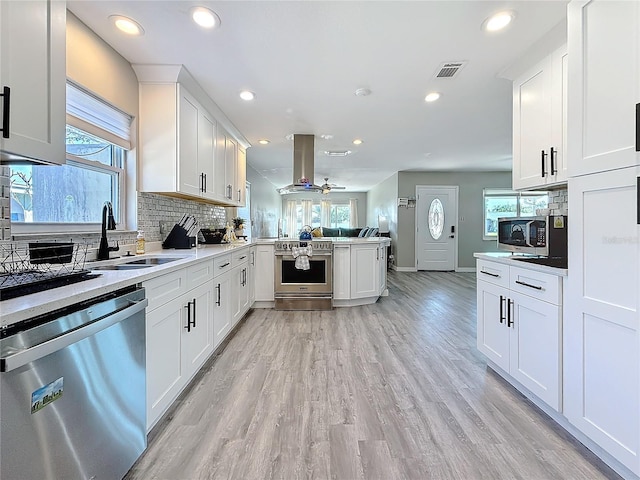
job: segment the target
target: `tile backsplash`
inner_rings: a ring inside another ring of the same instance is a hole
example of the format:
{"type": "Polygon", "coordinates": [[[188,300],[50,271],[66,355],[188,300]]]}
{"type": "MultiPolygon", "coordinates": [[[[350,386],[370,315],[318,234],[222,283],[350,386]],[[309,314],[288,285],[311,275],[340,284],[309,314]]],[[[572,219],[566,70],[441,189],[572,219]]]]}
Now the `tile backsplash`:
{"type": "Polygon", "coordinates": [[[180,220],[184,213],[195,216],[200,226],[218,228],[224,227],[227,221],[227,211],[224,207],[188,200],[149,193],[138,193],[138,229],[143,230],[147,241],[163,241],[168,232],[162,232],[161,223],[172,225],[180,220]]]}
{"type": "Polygon", "coordinates": [[[568,191],[566,187],[555,190],[549,191],[549,203],[550,215],[568,215],[568,191]]]}
{"type": "MultiPolygon", "coordinates": [[[[232,218],[232,211],[228,213],[225,207],[202,203],[195,201],[149,193],[138,193],[137,211],[138,219],[138,229],[144,231],[145,241],[150,242],[159,242],[165,239],[169,231],[162,231],[162,224],[169,229],[186,213],[196,217],[201,227],[224,227],[228,219],[232,218]]],[[[86,244],[90,248],[98,248],[100,241],[100,233],[73,233],[64,235],[54,234],[30,235],[26,238],[19,236],[14,237],[15,242],[46,240],[67,241],[86,244]]],[[[135,244],[137,231],[108,231],[109,244],[130,245],[135,244]]]]}

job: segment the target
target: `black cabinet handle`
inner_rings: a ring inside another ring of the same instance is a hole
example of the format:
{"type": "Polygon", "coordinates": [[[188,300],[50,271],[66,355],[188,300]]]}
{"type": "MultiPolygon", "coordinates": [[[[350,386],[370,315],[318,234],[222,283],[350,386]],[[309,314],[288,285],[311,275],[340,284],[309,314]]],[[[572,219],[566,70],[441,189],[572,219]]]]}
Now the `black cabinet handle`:
{"type": "Polygon", "coordinates": [[[509,299],[507,299],[507,327],[512,327],[510,326],[514,324],[514,322],[512,319],[511,313],[511,309],[514,304],[513,300],[509,299]]]}
{"type": "Polygon", "coordinates": [[[495,274],[485,271],[481,270],[481,272],[480,273],[491,276],[496,278],[500,278],[500,276],[499,274],[495,274]]]}
{"type": "Polygon", "coordinates": [[[199,176],[199,190],[200,192],[204,192],[204,173],[201,173],[199,176]]]}
{"type": "Polygon", "coordinates": [[[515,283],[520,285],[524,286],[538,290],[542,290],[542,286],[538,286],[529,284],[528,283],[517,280],[516,279],[515,283]]]}
{"type": "Polygon", "coordinates": [[[228,266],[229,265],[231,264],[228,262],[226,263],[225,263],[219,266],[220,269],[228,266]]]}
{"type": "Polygon", "coordinates": [[[500,304],[499,308],[500,310],[499,317],[499,321],[501,324],[504,323],[505,317],[504,319],[504,315],[503,304],[505,299],[506,298],[501,295],[500,296],[500,301],[499,299],[500,304]]]}
{"type": "Polygon", "coordinates": [[[547,155],[545,151],[543,150],[541,150],[541,169],[542,175],[540,175],[544,178],[546,175],[546,169],[545,171],[546,163],[546,157],[547,155]]]}
{"type": "Polygon", "coordinates": [[[2,128],[2,138],[9,138],[10,134],[10,87],[4,85],[2,94],[0,94],[3,98],[2,128]]]}
{"type": "Polygon", "coordinates": [[[640,152],[640,103],[636,103],[636,152],[640,152]]]}
{"type": "Polygon", "coordinates": [[[185,307],[183,307],[187,309],[187,324],[184,328],[190,333],[191,327],[196,328],[196,300],[194,297],[193,301],[189,301],[185,307]],[[193,317],[192,319],[191,307],[193,304],[193,317]]]}
{"type": "Polygon", "coordinates": [[[552,146],[550,149],[550,161],[551,171],[551,175],[555,175],[557,173],[557,169],[555,167],[555,159],[557,152],[552,146]]]}
{"type": "Polygon", "coordinates": [[[241,257],[239,257],[239,260],[243,260],[248,257],[245,255],[241,257]]]}
{"type": "Polygon", "coordinates": [[[217,293],[217,298],[216,305],[219,306],[221,305],[221,285],[219,282],[216,287],[217,293]]]}
{"type": "Polygon", "coordinates": [[[191,302],[189,302],[183,307],[187,309],[187,323],[185,327],[184,328],[188,331],[186,332],[190,332],[191,326],[191,310],[190,305],[191,307],[191,302]]]}

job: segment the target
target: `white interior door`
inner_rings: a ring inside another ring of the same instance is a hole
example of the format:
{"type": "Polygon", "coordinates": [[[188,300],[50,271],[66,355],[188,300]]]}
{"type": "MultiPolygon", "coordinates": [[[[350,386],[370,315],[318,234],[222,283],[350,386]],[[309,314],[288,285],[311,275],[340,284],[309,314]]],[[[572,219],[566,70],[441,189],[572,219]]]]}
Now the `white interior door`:
{"type": "Polygon", "coordinates": [[[457,212],[458,186],[442,187],[416,186],[416,192],[417,196],[416,209],[416,270],[427,270],[450,271],[455,270],[457,243],[457,212]]]}

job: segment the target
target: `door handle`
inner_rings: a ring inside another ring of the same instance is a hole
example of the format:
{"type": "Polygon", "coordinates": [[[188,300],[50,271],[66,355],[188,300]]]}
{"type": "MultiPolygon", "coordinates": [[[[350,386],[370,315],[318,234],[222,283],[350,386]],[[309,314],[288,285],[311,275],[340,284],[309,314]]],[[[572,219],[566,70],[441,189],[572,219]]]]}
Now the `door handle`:
{"type": "Polygon", "coordinates": [[[541,167],[542,177],[543,179],[546,175],[546,169],[545,171],[546,163],[546,157],[547,155],[545,151],[543,150],[541,150],[541,167]]]}
{"type": "Polygon", "coordinates": [[[0,96],[2,96],[4,101],[3,104],[2,123],[2,127],[1,129],[3,138],[9,138],[10,134],[10,87],[4,85],[3,92],[0,96]]]}
{"type": "Polygon", "coordinates": [[[221,305],[221,285],[219,282],[216,287],[217,293],[217,298],[216,305],[219,306],[221,305]]]}
{"type": "Polygon", "coordinates": [[[503,304],[505,299],[506,298],[501,295],[499,297],[499,304],[500,302],[499,309],[500,310],[499,317],[499,321],[501,324],[504,323],[505,318],[504,317],[504,309],[503,304]]]}

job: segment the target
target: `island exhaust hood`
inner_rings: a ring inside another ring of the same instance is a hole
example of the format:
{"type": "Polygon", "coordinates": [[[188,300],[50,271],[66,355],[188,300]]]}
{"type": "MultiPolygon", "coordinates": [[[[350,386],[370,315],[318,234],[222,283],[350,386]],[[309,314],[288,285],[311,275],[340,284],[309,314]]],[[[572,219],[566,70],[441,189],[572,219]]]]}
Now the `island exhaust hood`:
{"type": "Polygon", "coordinates": [[[323,187],[314,184],[314,135],[308,134],[294,134],[293,177],[293,183],[284,187],[277,189],[280,194],[314,192],[323,192],[323,187]]]}

